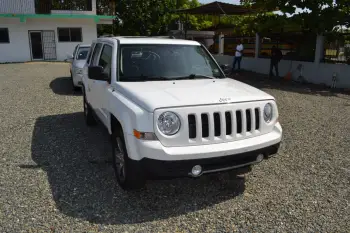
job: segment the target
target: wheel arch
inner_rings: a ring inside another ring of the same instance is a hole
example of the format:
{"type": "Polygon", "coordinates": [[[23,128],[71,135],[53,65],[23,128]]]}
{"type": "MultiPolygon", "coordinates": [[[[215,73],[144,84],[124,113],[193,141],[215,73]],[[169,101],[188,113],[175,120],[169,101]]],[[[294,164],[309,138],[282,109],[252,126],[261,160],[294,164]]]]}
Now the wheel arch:
{"type": "Polygon", "coordinates": [[[110,134],[113,134],[116,129],[120,129],[124,132],[121,122],[111,113],[110,116],[110,125],[109,130],[108,128],[110,134]]]}

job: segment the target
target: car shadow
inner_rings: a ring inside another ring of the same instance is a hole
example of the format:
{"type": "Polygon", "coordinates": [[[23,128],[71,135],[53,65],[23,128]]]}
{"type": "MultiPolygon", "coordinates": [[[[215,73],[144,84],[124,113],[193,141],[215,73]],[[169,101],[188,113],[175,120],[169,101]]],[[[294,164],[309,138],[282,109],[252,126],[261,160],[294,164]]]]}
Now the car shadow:
{"type": "Polygon", "coordinates": [[[335,88],[333,89],[324,85],[307,83],[300,83],[292,81],[285,81],[282,76],[278,78],[274,77],[270,78],[266,75],[249,71],[244,70],[236,75],[230,75],[229,77],[260,89],[266,88],[269,89],[275,89],[290,92],[295,92],[301,94],[317,95],[321,96],[330,97],[336,97],[344,99],[350,100],[350,91],[346,90],[347,89],[335,88]]]}
{"type": "Polygon", "coordinates": [[[62,95],[78,96],[82,95],[82,92],[80,90],[76,91],[74,91],[72,84],[71,77],[58,77],[51,81],[50,86],[51,89],[55,94],[62,95]]]}
{"type": "Polygon", "coordinates": [[[144,189],[139,191],[127,192],[120,189],[115,180],[112,166],[110,161],[111,151],[107,131],[101,126],[90,128],[85,126],[83,113],[67,114],[41,117],[37,119],[33,130],[31,152],[33,161],[37,164],[33,165],[23,164],[19,166],[23,169],[42,169],[47,172],[48,179],[57,209],[66,215],[101,224],[131,224],[169,218],[209,207],[235,197],[243,193],[245,189],[245,176],[238,176],[238,171],[207,175],[197,179],[186,178],[167,180],[149,181],[144,189]]]}

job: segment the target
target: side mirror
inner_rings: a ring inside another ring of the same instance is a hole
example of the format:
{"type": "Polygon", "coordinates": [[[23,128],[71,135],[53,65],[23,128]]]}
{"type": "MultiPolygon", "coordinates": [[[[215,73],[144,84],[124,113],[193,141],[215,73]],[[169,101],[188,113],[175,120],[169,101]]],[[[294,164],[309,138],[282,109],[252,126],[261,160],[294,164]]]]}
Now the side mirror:
{"type": "Polygon", "coordinates": [[[222,64],[220,65],[221,69],[226,70],[224,69],[228,69],[229,65],[227,64],[222,64]]]}
{"type": "Polygon", "coordinates": [[[231,67],[227,64],[224,64],[220,65],[220,67],[226,75],[227,74],[231,71],[230,70],[229,67],[231,67]]]}
{"type": "Polygon", "coordinates": [[[73,60],[73,55],[70,55],[68,54],[65,60],[67,62],[72,62],[73,60]]]}
{"type": "Polygon", "coordinates": [[[104,71],[103,67],[101,66],[92,66],[88,67],[88,75],[89,79],[104,81],[106,81],[108,80],[108,76],[107,75],[104,71]]]}

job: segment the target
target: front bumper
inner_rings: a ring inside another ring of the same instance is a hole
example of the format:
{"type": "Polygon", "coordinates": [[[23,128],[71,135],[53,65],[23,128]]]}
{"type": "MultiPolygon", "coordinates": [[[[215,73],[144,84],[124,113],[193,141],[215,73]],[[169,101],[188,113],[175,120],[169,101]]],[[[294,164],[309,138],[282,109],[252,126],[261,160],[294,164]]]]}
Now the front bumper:
{"type": "Polygon", "coordinates": [[[201,165],[205,169],[204,173],[212,172],[240,167],[256,163],[257,156],[260,154],[267,156],[277,153],[282,137],[282,130],[281,126],[278,122],[270,133],[251,138],[231,142],[196,146],[172,147],[165,147],[158,141],[144,141],[136,139],[133,135],[126,135],[126,144],[129,157],[143,169],[146,173],[158,176],[187,176],[194,165],[201,165]]]}
{"type": "Polygon", "coordinates": [[[263,154],[265,158],[268,158],[269,156],[277,153],[280,145],[280,143],[273,145],[268,147],[253,151],[233,155],[203,159],[199,159],[176,161],[166,161],[144,158],[138,162],[140,167],[143,171],[147,177],[178,177],[193,176],[191,171],[194,166],[199,165],[202,167],[202,174],[218,172],[239,168],[255,164],[262,161],[257,161],[258,155],[263,154]]]}
{"type": "Polygon", "coordinates": [[[73,74],[73,82],[75,86],[83,87],[82,86],[82,74],[73,74]]]}

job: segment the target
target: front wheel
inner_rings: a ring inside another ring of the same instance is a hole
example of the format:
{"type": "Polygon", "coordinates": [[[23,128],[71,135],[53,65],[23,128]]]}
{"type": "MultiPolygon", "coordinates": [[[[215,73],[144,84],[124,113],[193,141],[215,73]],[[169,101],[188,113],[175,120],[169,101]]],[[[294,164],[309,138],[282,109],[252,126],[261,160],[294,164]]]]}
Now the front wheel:
{"type": "Polygon", "coordinates": [[[117,181],[121,188],[125,190],[134,190],[143,188],[145,184],[145,179],[143,173],[142,175],[142,170],[137,161],[134,161],[129,158],[127,152],[123,132],[120,128],[114,130],[111,137],[112,141],[112,156],[113,166],[115,173],[117,181]]]}

